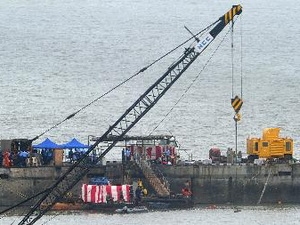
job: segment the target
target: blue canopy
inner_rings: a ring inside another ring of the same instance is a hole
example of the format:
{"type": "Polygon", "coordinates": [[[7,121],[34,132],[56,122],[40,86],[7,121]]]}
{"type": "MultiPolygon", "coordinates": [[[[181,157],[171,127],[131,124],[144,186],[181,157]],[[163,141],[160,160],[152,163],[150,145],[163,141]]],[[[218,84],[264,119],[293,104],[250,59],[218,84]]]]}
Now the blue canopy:
{"type": "Polygon", "coordinates": [[[52,141],[48,138],[47,137],[44,141],[39,144],[35,145],[33,145],[33,148],[46,149],[56,149],[61,148],[61,146],[52,141]]]}
{"type": "Polygon", "coordinates": [[[80,142],[75,138],[74,138],[69,142],[67,143],[62,145],[62,148],[66,149],[70,148],[68,149],[77,148],[89,148],[89,146],[84,144],[80,142]]]}

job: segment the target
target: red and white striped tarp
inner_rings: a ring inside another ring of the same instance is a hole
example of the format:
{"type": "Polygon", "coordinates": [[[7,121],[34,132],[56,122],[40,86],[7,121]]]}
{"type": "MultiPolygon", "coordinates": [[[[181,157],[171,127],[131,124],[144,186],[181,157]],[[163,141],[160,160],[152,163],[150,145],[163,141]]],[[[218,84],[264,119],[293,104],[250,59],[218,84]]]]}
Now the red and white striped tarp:
{"type": "Polygon", "coordinates": [[[108,194],[114,199],[112,200],[117,202],[122,200],[120,198],[122,192],[124,199],[125,203],[130,201],[130,186],[132,185],[93,185],[83,184],[82,187],[82,200],[87,203],[107,203],[106,198],[108,194]]]}

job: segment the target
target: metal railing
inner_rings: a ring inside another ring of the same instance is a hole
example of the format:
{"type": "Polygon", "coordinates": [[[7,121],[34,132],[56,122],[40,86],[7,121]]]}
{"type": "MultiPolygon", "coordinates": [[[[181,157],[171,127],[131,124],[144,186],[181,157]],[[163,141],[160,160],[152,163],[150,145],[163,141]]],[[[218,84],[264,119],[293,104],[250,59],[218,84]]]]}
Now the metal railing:
{"type": "Polygon", "coordinates": [[[145,159],[141,159],[143,158],[139,155],[135,157],[135,161],[142,171],[147,179],[159,194],[164,196],[168,195],[169,197],[170,193],[170,186],[168,181],[164,176],[162,172],[156,167],[152,167],[151,162],[145,159]]]}

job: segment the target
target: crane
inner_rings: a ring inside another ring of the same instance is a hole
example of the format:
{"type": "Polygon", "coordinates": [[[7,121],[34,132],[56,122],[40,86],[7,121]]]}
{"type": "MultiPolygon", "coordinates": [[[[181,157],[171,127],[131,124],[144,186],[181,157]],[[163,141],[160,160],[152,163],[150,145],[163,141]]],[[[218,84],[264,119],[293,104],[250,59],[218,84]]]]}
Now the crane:
{"type": "Polygon", "coordinates": [[[62,199],[73,186],[77,183],[88,173],[89,169],[88,156],[99,144],[109,137],[115,137],[108,147],[101,154],[98,159],[99,160],[105,156],[125,135],[160,99],[196,59],[207,47],[225,27],[229,22],[233,21],[234,17],[242,13],[242,5],[233,5],[231,9],[218,19],[212,29],[201,38],[195,37],[197,43],[186,49],[182,55],[169,67],[165,73],[142,94],[125,112],[114,124],[110,126],[108,130],[92,144],[83,156],[74,164],[52,185],[43,192],[41,196],[19,223],[19,225],[28,224],[33,224],[41,218],[44,214],[48,212],[55,203],[62,199]]]}

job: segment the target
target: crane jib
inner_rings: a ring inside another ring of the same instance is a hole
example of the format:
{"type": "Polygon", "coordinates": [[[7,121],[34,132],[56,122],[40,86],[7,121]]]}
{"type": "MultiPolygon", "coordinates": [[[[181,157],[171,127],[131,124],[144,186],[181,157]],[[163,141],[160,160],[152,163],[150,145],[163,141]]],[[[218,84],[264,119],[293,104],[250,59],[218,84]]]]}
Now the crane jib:
{"type": "Polygon", "coordinates": [[[201,53],[201,52],[205,50],[205,49],[214,39],[223,29],[229,22],[233,20],[234,16],[237,15],[241,14],[242,10],[242,9],[241,5],[234,5],[230,10],[221,17],[220,16],[219,22],[206,36],[199,41],[197,43],[194,48],[195,48],[195,52],[201,53]]]}
{"type": "Polygon", "coordinates": [[[30,207],[29,211],[20,222],[19,225],[28,224],[33,224],[47,212],[58,201],[77,183],[88,173],[89,169],[87,160],[90,152],[101,142],[109,136],[119,137],[104,150],[97,160],[101,160],[131,128],[148,112],[169,89],[195,60],[207,47],[216,37],[228,23],[232,20],[235,15],[239,15],[242,11],[241,5],[237,6],[233,6],[233,8],[219,19],[218,24],[197,43],[195,47],[186,49],[183,55],[169,67],[167,71],[140,96],[126,111],[89,149],[86,153],[61,176],[57,179],[53,185],[49,187],[40,199],[36,202],[34,206],[30,207]],[[41,208],[42,203],[46,206],[41,208]]]}

